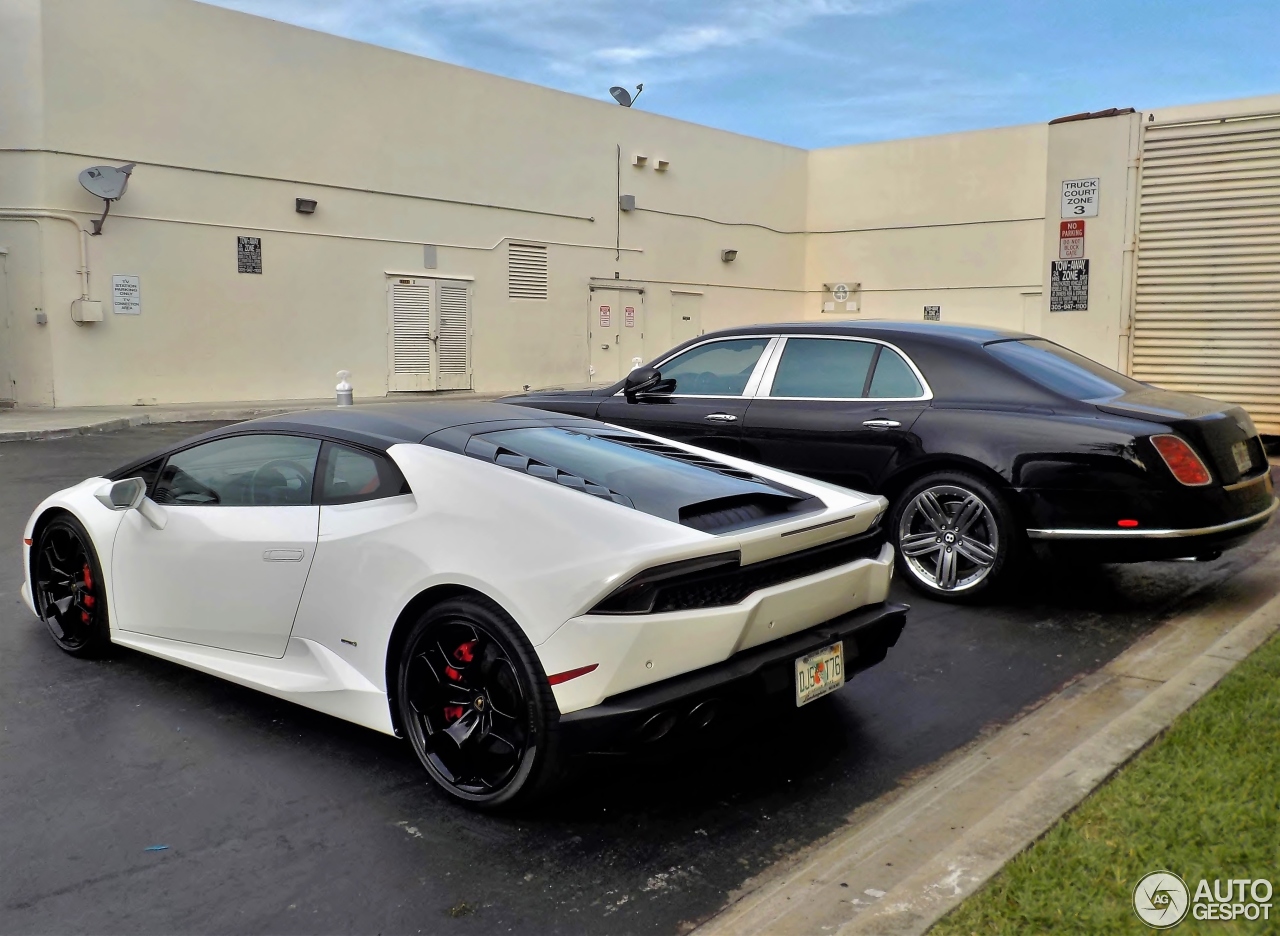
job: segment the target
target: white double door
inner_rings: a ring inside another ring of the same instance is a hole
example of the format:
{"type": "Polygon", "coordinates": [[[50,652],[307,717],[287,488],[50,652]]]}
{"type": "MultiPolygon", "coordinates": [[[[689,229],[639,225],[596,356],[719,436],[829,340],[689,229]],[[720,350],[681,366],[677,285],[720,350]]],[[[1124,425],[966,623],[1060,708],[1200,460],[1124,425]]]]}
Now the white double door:
{"type": "Polygon", "coordinates": [[[388,289],[389,338],[389,391],[423,391],[469,389],[471,385],[471,367],[470,352],[472,285],[470,281],[433,277],[390,277],[388,289]]]}
{"type": "Polygon", "coordinates": [[[593,287],[590,293],[590,325],[588,333],[590,345],[591,380],[596,383],[612,383],[622,378],[640,363],[646,362],[644,293],[640,290],[593,287]]]}

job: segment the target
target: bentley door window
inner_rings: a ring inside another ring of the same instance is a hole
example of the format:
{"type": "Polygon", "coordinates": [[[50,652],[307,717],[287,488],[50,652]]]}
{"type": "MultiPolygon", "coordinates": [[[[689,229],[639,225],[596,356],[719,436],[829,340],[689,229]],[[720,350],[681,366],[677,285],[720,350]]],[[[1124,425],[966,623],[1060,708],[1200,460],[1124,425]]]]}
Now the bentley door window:
{"type": "Polygon", "coordinates": [[[213,441],[184,450],[169,457],[154,487],[153,499],[159,504],[227,506],[302,506],[311,504],[313,479],[320,445],[319,440],[304,437],[262,434],[238,436],[213,441]]]}
{"type": "Polygon", "coordinates": [[[925,392],[914,372],[904,359],[894,350],[882,346],[876,365],[867,396],[877,399],[916,399],[924,396],[925,392]]]}
{"type": "Polygon", "coordinates": [[[664,379],[672,379],[676,381],[672,394],[691,396],[741,396],[764,350],[771,340],[768,336],[757,337],[716,341],[696,346],[664,362],[659,368],[664,379]]]}
{"type": "Polygon", "coordinates": [[[333,443],[326,443],[322,461],[321,504],[341,504],[380,499],[410,492],[407,484],[398,470],[387,458],[365,451],[333,443]]]}
{"type": "Polygon", "coordinates": [[[866,397],[868,380],[879,346],[869,342],[828,338],[792,337],[788,338],[777,367],[769,396],[783,398],[854,399],[866,397]]]}

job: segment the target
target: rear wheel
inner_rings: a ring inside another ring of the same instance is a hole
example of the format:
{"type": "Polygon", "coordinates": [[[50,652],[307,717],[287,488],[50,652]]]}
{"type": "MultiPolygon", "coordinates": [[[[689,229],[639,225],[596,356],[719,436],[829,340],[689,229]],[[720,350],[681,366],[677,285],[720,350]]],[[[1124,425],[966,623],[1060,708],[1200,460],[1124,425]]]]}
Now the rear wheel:
{"type": "Polygon", "coordinates": [[[398,669],[397,701],[402,724],[418,757],[434,781],[452,797],[484,809],[527,801],[547,792],[559,778],[558,713],[551,690],[523,633],[497,605],[481,597],[453,599],[436,605],[424,613],[409,633],[398,669]]]}
{"type": "Polygon", "coordinates": [[[980,478],[964,472],[942,471],[920,478],[905,489],[894,504],[890,529],[909,583],[931,597],[948,601],[973,600],[994,590],[1009,563],[1017,533],[1012,513],[1001,494],[980,478]]]}
{"type": "Polygon", "coordinates": [[[66,653],[83,657],[101,656],[110,648],[108,616],[100,566],[90,536],[79,521],[67,514],[54,519],[44,526],[36,543],[32,559],[33,601],[55,642],[66,653]]]}

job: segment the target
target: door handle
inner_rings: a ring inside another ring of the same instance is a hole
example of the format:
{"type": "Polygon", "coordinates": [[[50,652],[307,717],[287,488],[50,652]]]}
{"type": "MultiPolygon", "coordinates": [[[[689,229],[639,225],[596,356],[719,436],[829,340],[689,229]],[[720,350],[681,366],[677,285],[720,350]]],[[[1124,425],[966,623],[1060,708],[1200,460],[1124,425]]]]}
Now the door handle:
{"type": "Polygon", "coordinates": [[[862,422],[863,426],[875,429],[884,429],[897,428],[901,426],[901,422],[891,419],[872,419],[862,422]]]}
{"type": "Polygon", "coordinates": [[[304,556],[304,551],[300,549],[269,549],[263,552],[263,561],[301,561],[304,556]]]}
{"type": "Polygon", "coordinates": [[[737,421],[738,416],[724,413],[714,413],[704,416],[704,420],[709,421],[727,423],[737,421]]]}

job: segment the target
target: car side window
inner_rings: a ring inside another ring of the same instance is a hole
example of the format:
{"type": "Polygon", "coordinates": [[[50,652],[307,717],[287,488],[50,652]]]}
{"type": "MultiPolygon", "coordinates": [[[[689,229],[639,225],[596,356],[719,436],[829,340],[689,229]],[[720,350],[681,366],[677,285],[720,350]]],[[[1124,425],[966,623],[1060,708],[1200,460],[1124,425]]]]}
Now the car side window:
{"type": "Polygon", "coordinates": [[[346,504],[388,497],[411,492],[400,472],[388,458],[366,451],[334,443],[326,443],[324,451],[320,498],[322,504],[346,504]]]}
{"type": "Polygon", "coordinates": [[[255,434],[214,440],[173,454],[167,460],[154,486],[153,500],[160,504],[214,506],[301,506],[311,504],[314,474],[321,443],[315,439],[294,436],[255,434]]]}
{"type": "Polygon", "coordinates": [[[868,397],[882,399],[912,399],[924,396],[924,390],[912,369],[900,355],[888,347],[882,347],[870,386],[868,397]]]}
{"type": "Polygon", "coordinates": [[[664,363],[660,369],[662,378],[675,380],[674,394],[709,396],[737,396],[742,394],[761,355],[770,341],[769,337],[715,341],[689,349],[664,363]]]}
{"type": "Polygon", "coordinates": [[[868,374],[879,346],[869,342],[829,338],[793,337],[787,339],[769,392],[770,397],[839,398],[848,399],[865,397],[868,374]]]}

